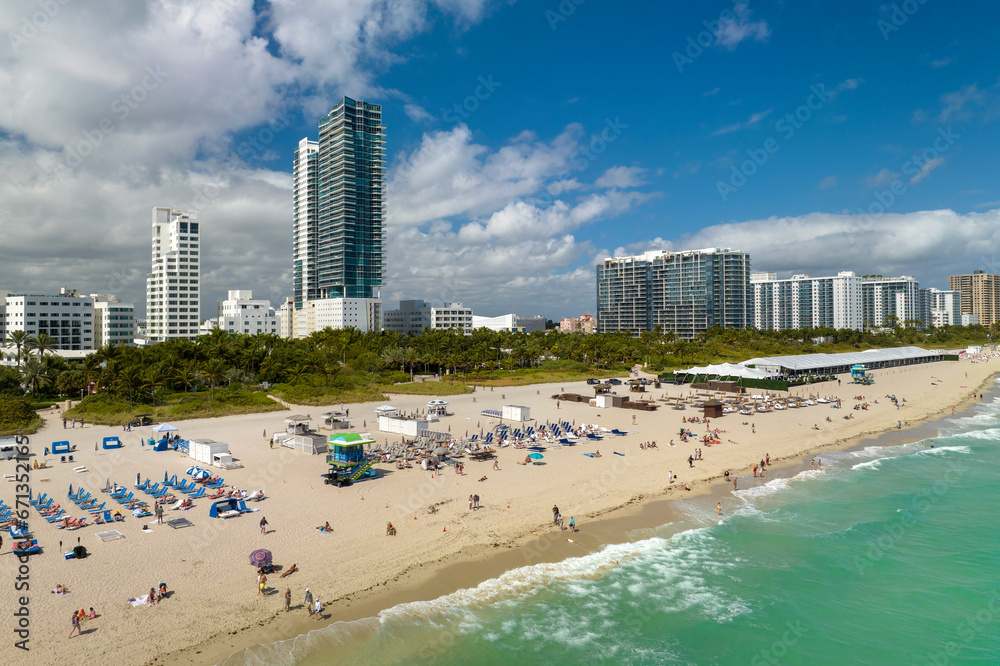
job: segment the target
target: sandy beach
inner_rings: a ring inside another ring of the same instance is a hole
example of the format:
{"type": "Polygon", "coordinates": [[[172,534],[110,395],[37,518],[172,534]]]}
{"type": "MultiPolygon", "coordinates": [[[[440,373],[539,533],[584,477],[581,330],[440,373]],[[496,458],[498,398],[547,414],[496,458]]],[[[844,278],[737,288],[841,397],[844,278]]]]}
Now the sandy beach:
{"type": "MultiPolygon", "coordinates": [[[[4,663],[26,663],[213,664],[249,645],[290,638],[333,621],[369,617],[400,602],[431,598],[474,584],[512,568],[587,553],[639,527],[654,527],[663,514],[649,510],[655,501],[719,490],[725,469],[739,476],[739,488],[769,480],[753,478],[752,466],[769,455],[772,466],[799,464],[832,448],[847,448],[866,438],[947,414],[980,397],[1000,362],[963,360],[876,371],[872,387],[831,382],[792,389],[791,395],[840,397],[842,409],[825,404],[764,414],[729,414],[710,423],[722,442],[712,446],[678,439],[681,426],[701,437],[707,426],[682,422],[701,412],[691,407],[679,412],[664,404],[654,413],[552,401],[553,393],[594,393],[583,383],[475,390],[473,394],[447,397],[451,413],[437,427],[459,435],[495,425],[479,411],[508,404],[529,406],[537,422],[565,420],[630,431],[628,436],[545,451],[542,465],[519,465],[527,451],[508,448],[498,451],[499,471],[489,462],[466,462],[465,475],[380,465],[381,476],[341,490],[324,484],[325,459],[269,445],[269,437],[290,413],[310,414],[316,427],[330,407],[297,407],[288,412],[175,422],[182,437],[209,438],[228,443],[244,468],[219,472],[229,486],[265,491],[267,499],[247,504],[260,511],[225,520],[208,517],[210,502],[202,497],[190,511],[167,511],[165,518],[186,517],[194,526],[177,529],[129,516],[124,523],[65,531],[45,522],[32,508],[27,521],[45,552],[28,559],[28,591],[15,591],[19,568],[6,533],[0,563],[0,606],[15,609],[23,595],[30,610],[30,653],[18,651],[9,637],[0,648],[4,663]],[[260,547],[271,550],[276,564],[299,569],[289,577],[268,576],[267,595],[259,596],[249,554],[260,547]],[[162,579],[171,595],[159,604],[134,607],[125,600],[141,596],[162,579]],[[83,635],[68,639],[71,611],[92,606],[99,616],[82,624],[83,635]],[[306,587],[325,604],[322,622],[309,618],[303,604],[306,587]],[[580,529],[571,535],[552,526],[553,504],[580,529]],[[65,560],[61,553],[80,542],[91,553],[88,558],[65,560]],[[95,532],[117,528],[125,538],[101,543],[95,532]],[[283,613],[284,589],[292,590],[291,613],[283,613]],[[479,494],[482,508],[469,510],[468,495],[479,494]],[[689,466],[688,456],[701,447],[704,458],[689,466]],[[62,596],[49,592],[59,583],[71,590],[62,596]],[[315,528],[329,521],[334,533],[325,535],[315,528]],[[399,530],[395,537],[385,536],[389,520],[399,530]],[[852,410],[860,395],[869,409],[852,410]],[[639,444],[656,440],[658,448],[642,450],[639,444]],[[885,395],[894,395],[902,401],[899,409],[885,395]],[[260,517],[268,519],[265,535],[259,527],[260,517]],[[582,455],[600,450],[600,459],[582,455]]],[[[177,451],[157,452],[139,444],[151,428],[64,427],[56,412],[30,442],[33,463],[53,441],[67,440],[77,446],[73,465],[48,455],[49,469],[31,470],[29,484],[34,494],[48,493],[75,518],[87,515],[67,498],[68,486],[82,487],[117,509],[101,490],[108,479],[132,489],[137,475],[161,482],[165,473],[181,478],[194,461],[177,451]],[[95,443],[114,434],[123,440],[122,450],[94,452],[95,443]]],[[[355,431],[369,431],[377,442],[398,442],[401,436],[377,432],[373,403],[348,405],[355,431]]],[[[423,410],[428,396],[392,396],[391,403],[403,411],[423,410]]],[[[690,387],[665,386],[648,394],[655,398],[691,393],[690,387]]],[[[2,483],[0,498],[14,507],[15,483],[2,483]]],[[[14,473],[13,461],[2,463],[5,473],[14,473]]],[[[8,614],[8,637],[16,621],[8,614]]]]}

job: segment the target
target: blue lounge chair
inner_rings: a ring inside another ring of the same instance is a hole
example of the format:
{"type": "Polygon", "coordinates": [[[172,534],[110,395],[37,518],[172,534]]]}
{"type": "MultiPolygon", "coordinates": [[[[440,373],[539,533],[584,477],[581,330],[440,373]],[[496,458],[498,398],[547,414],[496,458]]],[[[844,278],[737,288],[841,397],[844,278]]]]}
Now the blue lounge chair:
{"type": "Polygon", "coordinates": [[[53,499],[48,497],[44,503],[36,506],[36,509],[40,511],[49,508],[53,503],[53,499]]]}
{"type": "Polygon", "coordinates": [[[100,506],[90,508],[86,509],[91,513],[96,514],[100,512],[105,509],[106,502],[102,502],[100,506]]]}
{"type": "Polygon", "coordinates": [[[29,500],[29,504],[33,506],[37,506],[42,503],[47,499],[47,493],[43,493],[38,496],[33,500],[29,500]]]}
{"type": "Polygon", "coordinates": [[[11,513],[10,509],[6,508],[4,511],[0,512],[0,521],[5,521],[10,518],[11,513]]]}
{"type": "Polygon", "coordinates": [[[16,526],[10,527],[9,532],[10,538],[21,539],[31,538],[31,532],[26,523],[22,529],[16,526]]]}
{"type": "Polygon", "coordinates": [[[62,519],[65,512],[64,510],[60,509],[59,513],[53,516],[46,516],[45,519],[47,522],[52,523],[56,522],[62,519]]]}
{"type": "Polygon", "coordinates": [[[97,503],[95,497],[89,501],[78,505],[81,509],[85,510],[89,510],[93,508],[97,503]]]}
{"type": "Polygon", "coordinates": [[[205,487],[199,487],[196,492],[190,493],[189,496],[191,499],[203,497],[205,494],[205,487]]]}
{"type": "Polygon", "coordinates": [[[168,488],[162,488],[155,492],[147,492],[151,497],[158,498],[165,496],[168,492],[168,488]]]}
{"type": "Polygon", "coordinates": [[[244,500],[239,500],[237,504],[238,508],[238,509],[241,513],[245,513],[250,512],[244,500]]]}
{"type": "Polygon", "coordinates": [[[154,515],[147,509],[139,509],[134,511],[133,510],[133,515],[138,518],[148,517],[154,515]]]}
{"type": "Polygon", "coordinates": [[[16,548],[16,543],[12,548],[13,552],[17,555],[29,555],[41,553],[41,549],[38,545],[37,540],[31,538],[30,545],[27,549],[20,550],[16,548]]]}
{"type": "Polygon", "coordinates": [[[68,458],[68,462],[72,463],[73,461],[74,463],[74,459],[73,455],[69,455],[68,458]]]}
{"type": "Polygon", "coordinates": [[[215,483],[207,485],[206,487],[212,489],[216,489],[221,487],[225,485],[224,479],[220,478],[215,483]]]}
{"type": "Polygon", "coordinates": [[[149,489],[150,487],[150,480],[147,478],[142,484],[136,485],[134,487],[135,489],[144,491],[149,489]]]}
{"type": "Polygon", "coordinates": [[[133,499],[133,493],[130,491],[128,494],[120,498],[115,498],[120,504],[124,505],[133,499]]]}
{"type": "Polygon", "coordinates": [[[164,486],[165,485],[171,488],[175,488],[178,484],[176,475],[173,475],[170,479],[169,481],[165,482],[164,486]]]}

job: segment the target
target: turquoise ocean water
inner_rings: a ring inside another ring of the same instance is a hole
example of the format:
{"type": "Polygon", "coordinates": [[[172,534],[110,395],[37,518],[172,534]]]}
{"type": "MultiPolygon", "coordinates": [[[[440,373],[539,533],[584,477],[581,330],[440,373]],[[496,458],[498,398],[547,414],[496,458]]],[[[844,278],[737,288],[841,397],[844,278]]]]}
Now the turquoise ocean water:
{"type": "Polygon", "coordinates": [[[823,455],[823,472],[807,471],[733,494],[725,519],[717,523],[713,499],[680,503],[682,522],[661,528],[662,535],[608,547],[586,557],[514,570],[474,588],[432,601],[400,605],[368,620],[336,624],[297,638],[236,653],[224,664],[511,664],[1000,664],[1000,399],[991,400],[963,416],[941,421],[931,449],[926,440],[823,455]]]}

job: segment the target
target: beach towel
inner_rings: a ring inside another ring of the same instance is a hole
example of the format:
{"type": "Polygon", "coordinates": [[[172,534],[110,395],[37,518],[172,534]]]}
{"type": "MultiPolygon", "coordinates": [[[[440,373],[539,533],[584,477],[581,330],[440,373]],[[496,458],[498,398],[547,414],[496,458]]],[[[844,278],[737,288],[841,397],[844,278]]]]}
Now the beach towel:
{"type": "Polygon", "coordinates": [[[148,593],[137,599],[129,599],[128,602],[134,607],[138,607],[138,606],[147,604],[149,600],[149,596],[148,593]]]}
{"type": "Polygon", "coordinates": [[[615,454],[623,457],[625,456],[625,454],[617,452],[614,452],[615,454]]]}
{"type": "Polygon", "coordinates": [[[589,457],[596,458],[596,454],[594,453],[585,453],[582,455],[589,457]]]}

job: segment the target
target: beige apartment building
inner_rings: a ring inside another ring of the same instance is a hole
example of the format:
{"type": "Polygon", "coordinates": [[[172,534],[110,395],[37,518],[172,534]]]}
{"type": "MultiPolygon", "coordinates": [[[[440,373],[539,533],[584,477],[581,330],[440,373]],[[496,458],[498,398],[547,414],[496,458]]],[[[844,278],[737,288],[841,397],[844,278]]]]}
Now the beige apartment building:
{"type": "Polygon", "coordinates": [[[988,274],[980,270],[975,270],[972,274],[954,275],[948,277],[949,289],[960,292],[961,310],[962,315],[977,315],[980,325],[989,326],[1000,320],[1000,275],[988,274]]]}

